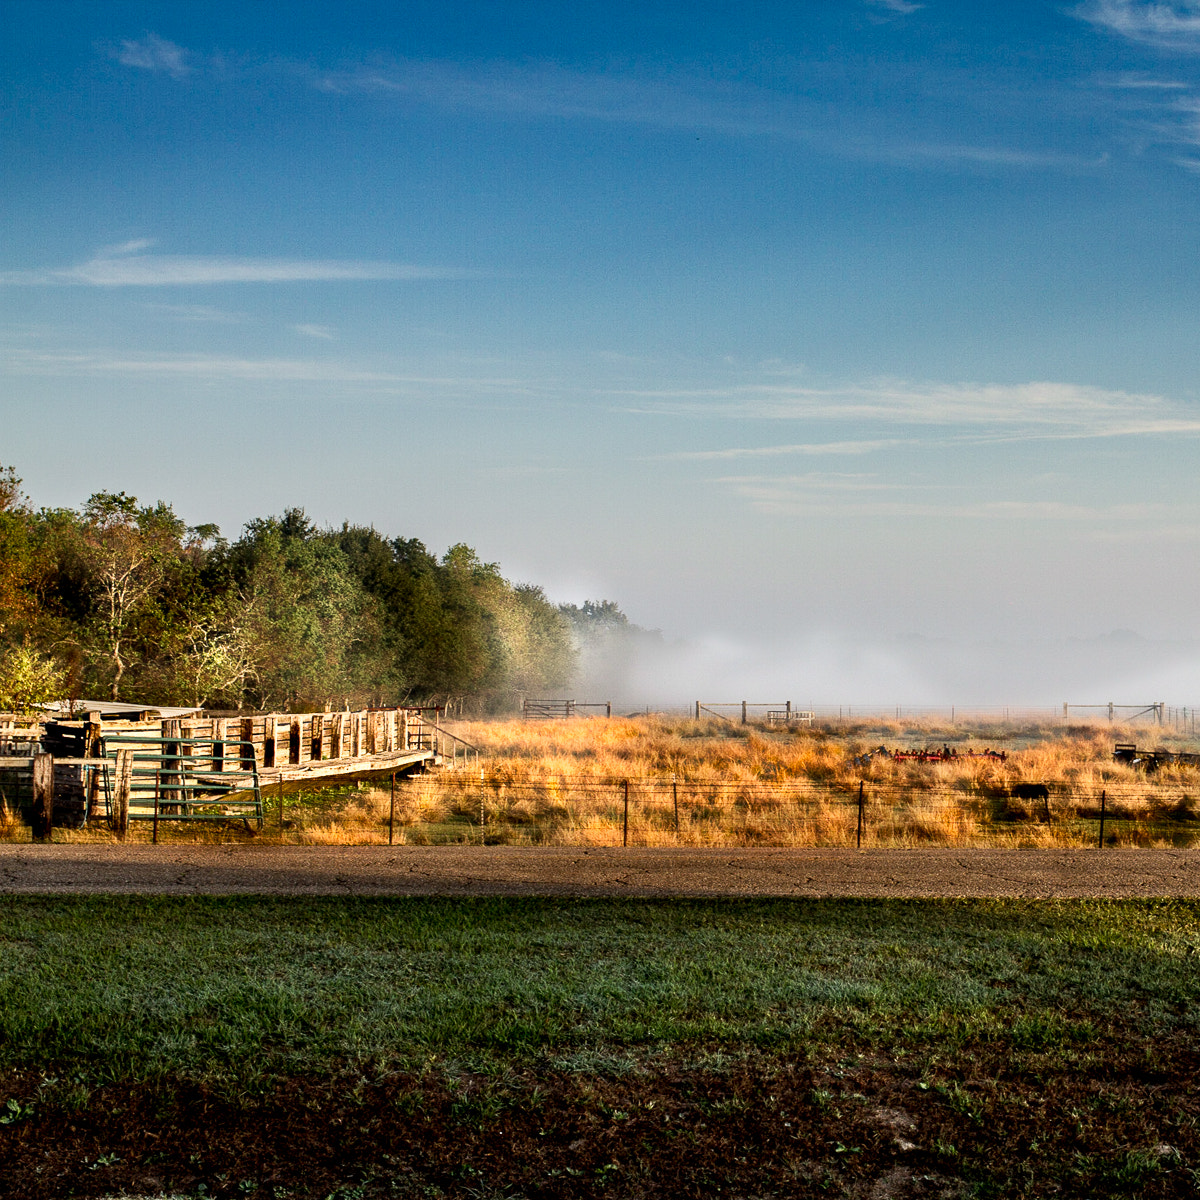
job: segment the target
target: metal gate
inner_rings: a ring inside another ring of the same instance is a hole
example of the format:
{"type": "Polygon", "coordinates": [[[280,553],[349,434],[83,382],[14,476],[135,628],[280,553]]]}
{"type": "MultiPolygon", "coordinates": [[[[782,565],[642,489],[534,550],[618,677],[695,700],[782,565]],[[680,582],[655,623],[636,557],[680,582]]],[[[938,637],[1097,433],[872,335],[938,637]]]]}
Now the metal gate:
{"type": "Polygon", "coordinates": [[[106,762],[101,778],[107,819],[114,827],[126,820],[159,821],[243,821],[247,827],[263,828],[262,795],[253,744],[236,739],[166,738],[121,733],[102,738],[102,754],[106,762]],[[117,776],[117,755],[123,751],[129,752],[125,787],[117,776]]]}

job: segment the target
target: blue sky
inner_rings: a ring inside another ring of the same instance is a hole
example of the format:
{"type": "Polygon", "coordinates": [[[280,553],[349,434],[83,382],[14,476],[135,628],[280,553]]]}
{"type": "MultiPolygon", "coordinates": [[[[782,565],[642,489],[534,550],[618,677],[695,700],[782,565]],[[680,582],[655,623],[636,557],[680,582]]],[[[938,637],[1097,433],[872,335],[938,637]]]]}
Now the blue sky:
{"type": "Polygon", "coordinates": [[[779,688],[835,659],[821,685],[934,694],[991,689],[979,681],[979,645],[1001,645],[1009,699],[1057,698],[1066,687],[1170,688],[1174,703],[1200,697],[1194,648],[1200,540],[1197,365],[1200,300],[1200,3],[960,3],[900,0],[739,4],[191,4],[6,0],[0,14],[0,387],[5,413],[0,460],[16,466],[37,503],[77,504],[100,487],[171,500],[188,521],[217,521],[232,536],[249,517],[300,504],[321,522],[351,519],[442,548],[460,539],[558,599],[611,596],[644,625],[777,663],[779,688]],[[1098,675],[1055,673],[1047,646],[1100,638],[1119,628],[1166,645],[1149,676],[1097,656],[1098,675]],[[936,640],[942,675],[905,658],[911,638],[936,640]]]}

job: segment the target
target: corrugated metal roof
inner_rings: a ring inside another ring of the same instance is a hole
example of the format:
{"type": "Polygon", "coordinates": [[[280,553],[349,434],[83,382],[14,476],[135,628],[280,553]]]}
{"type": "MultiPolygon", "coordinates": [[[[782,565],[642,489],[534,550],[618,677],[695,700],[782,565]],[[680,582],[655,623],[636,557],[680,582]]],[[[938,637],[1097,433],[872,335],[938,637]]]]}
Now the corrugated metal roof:
{"type": "Polygon", "coordinates": [[[159,719],[174,719],[195,715],[203,711],[199,706],[181,707],[142,705],[124,702],[89,700],[77,700],[72,703],[64,701],[42,706],[43,712],[63,716],[73,713],[77,718],[91,712],[97,712],[110,719],[148,720],[159,719]]]}

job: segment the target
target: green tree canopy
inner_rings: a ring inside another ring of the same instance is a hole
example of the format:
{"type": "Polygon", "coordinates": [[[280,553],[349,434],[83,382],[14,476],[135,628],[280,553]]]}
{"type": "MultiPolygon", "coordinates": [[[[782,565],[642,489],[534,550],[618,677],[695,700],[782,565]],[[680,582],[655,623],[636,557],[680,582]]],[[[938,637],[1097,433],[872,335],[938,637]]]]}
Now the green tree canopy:
{"type": "Polygon", "coordinates": [[[498,564],[484,561],[466,544],[454,544],[439,560],[417,539],[389,538],[366,526],[320,529],[300,507],[250,521],[232,544],[211,524],[188,526],[165,501],[146,506],[120,490],[94,493],[80,509],[32,510],[25,501],[15,472],[0,468],[0,652],[26,646],[70,694],[148,702],[293,710],[354,703],[465,699],[483,711],[510,707],[526,695],[566,687],[576,662],[571,619],[549,602],[538,586],[507,582],[498,564]]]}

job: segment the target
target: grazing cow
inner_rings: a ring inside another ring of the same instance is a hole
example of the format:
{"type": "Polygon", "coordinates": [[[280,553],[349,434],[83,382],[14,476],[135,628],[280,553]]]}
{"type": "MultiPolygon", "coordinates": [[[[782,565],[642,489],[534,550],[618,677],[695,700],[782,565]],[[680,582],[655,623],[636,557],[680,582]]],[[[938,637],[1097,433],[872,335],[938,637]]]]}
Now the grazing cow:
{"type": "Polygon", "coordinates": [[[1034,802],[1041,801],[1044,807],[1045,820],[1050,821],[1049,798],[1050,794],[1048,786],[1044,783],[1015,783],[1010,790],[1010,794],[1013,798],[1034,802]]]}

